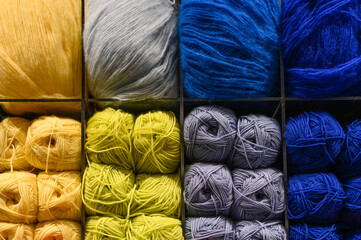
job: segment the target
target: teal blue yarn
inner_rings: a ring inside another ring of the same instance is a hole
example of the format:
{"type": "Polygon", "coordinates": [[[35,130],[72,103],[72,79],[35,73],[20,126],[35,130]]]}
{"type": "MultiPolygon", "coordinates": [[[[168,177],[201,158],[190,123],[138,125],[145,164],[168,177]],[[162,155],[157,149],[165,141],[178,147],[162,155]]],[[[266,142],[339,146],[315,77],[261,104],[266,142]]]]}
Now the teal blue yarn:
{"type": "Polygon", "coordinates": [[[288,182],[288,203],[287,207],[288,211],[288,218],[292,220],[297,220],[300,222],[314,224],[330,224],[335,222],[344,203],[346,196],[341,184],[335,175],[331,173],[323,173],[319,174],[305,174],[295,175],[290,178],[288,182]]]}
{"type": "Polygon", "coordinates": [[[185,95],[191,98],[228,98],[251,97],[263,97],[273,95],[276,89],[275,84],[279,82],[279,63],[280,39],[279,35],[280,29],[280,21],[281,13],[279,0],[255,0],[251,1],[221,0],[183,0],[181,4],[179,26],[182,73],[184,85],[185,95]]]}
{"type": "Polygon", "coordinates": [[[345,201],[344,207],[341,214],[341,218],[343,223],[359,227],[361,227],[361,177],[357,177],[347,181],[343,186],[345,192],[347,197],[345,201]]]}
{"type": "Polygon", "coordinates": [[[337,120],[327,113],[321,112],[317,113],[313,112],[308,113],[306,112],[299,115],[295,118],[290,118],[286,123],[285,135],[288,160],[288,165],[291,171],[295,173],[304,173],[325,172],[329,170],[330,166],[334,164],[336,158],[339,154],[343,146],[345,135],[343,130],[337,120]]]}
{"type": "Polygon", "coordinates": [[[336,225],[326,226],[310,226],[306,224],[300,224],[296,225],[291,225],[290,228],[290,240],[341,240],[343,239],[336,225]]]}

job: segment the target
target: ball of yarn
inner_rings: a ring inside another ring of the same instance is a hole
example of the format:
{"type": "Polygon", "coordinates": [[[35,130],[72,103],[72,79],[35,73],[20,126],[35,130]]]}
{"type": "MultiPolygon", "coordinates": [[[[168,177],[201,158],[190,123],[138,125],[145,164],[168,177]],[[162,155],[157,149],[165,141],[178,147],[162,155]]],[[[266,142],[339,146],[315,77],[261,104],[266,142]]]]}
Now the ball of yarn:
{"type": "Polygon", "coordinates": [[[299,224],[297,225],[291,225],[290,228],[290,239],[295,240],[304,240],[308,239],[321,240],[342,240],[343,238],[338,229],[335,225],[327,226],[310,226],[306,224],[299,224]]]}
{"type": "Polygon", "coordinates": [[[361,137],[360,139],[361,133],[361,120],[356,120],[346,127],[347,129],[345,138],[345,142],[343,146],[342,150],[339,156],[336,160],[336,165],[335,169],[337,176],[343,179],[354,177],[361,175],[361,137]]]}
{"type": "Polygon", "coordinates": [[[288,218],[302,221],[302,222],[318,224],[326,224],[335,222],[339,212],[343,206],[344,201],[346,197],[341,184],[333,173],[322,173],[320,174],[304,174],[292,176],[288,182],[288,218]]]}
{"type": "Polygon", "coordinates": [[[0,222],[0,237],[1,239],[18,240],[33,240],[34,238],[34,231],[35,225],[31,225],[16,223],[12,223],[0,222]]]}
{"type": "Polygon", "coordinates": [[[233,234],[234,236],[233,228],[233,224],[231,219],[226,218],[222,216],[216,217],[208,217],[210,218],[202,217],[197,217],[199,218],[193,217],[187,218],[185,228],[185,236],[186,240],[201,239],[227,240],[233,240],[233,234]]]}
{"type": "Polygon", "coordinates": [[[24,150],[28,127],[30,126],[31,122],[23,118],[17,117],[10,117],[4,119],[0,124],[0,172],[8,170],[30,170],[33,168],[28,162],[25,156],[24,150]]]}
{"type": "MultiPolygon", "coordinates": [[[[0,99],[35,99],[42,98],[47,99],[81,98],[81,92],[81,14],[81,0],[57,1],[48,1],[36,0],[20,2],[11,0],[2,0],[0,5],[5,6],[0,9],[0,35],[3,36],[0,41],[1,56],[0,63],[0,74],[1,78],[0,91],[0,99]]],[[[7,111],[16,114],[22,114],[26,112],[40,112],[45,109],[52,109],[54,105],[63,110],[67,108],[77,110],[77,104],[70,104],[58,103],[54,104],[44,103],[19,104],[15,102],[1,103],[7,111]]]]}
{"type": "Polygon", "coordinates": [[[41,240],[54,239],[69,240],[67,239],[76,240],[81,240],[82,233],[81,224],[77,222],[66,220],[58,220],[54,221],[49,221],[36,224],[36,228],[34,234],[35,235],[34,240],[41,240]]]}
{"type": "Polygon", "coordinates": [[[229,160],[229,165],[233,168],[253,169],[263,167],[261,168],[267,167],[276,161],[281,144],[281,129],[279,124],[276,119],[261,115],[249,114],[251,115],[242,116],[238,119],[237,128],[237,133],[232,151],[229,160]]]}
{"type": "Polygon", "coordinates": [[[231,174],[229,170],[225,165],[217,164],[196,163],[191,165],[186,173],[184,181],[184,201],[186,205],[187,216],[216,216],[223,215],[227,216],[232,205],[233,197],[232,187],[233,187],[231,174]]]}
{"type": "Polygon", "coordinates": [[[361,230],[357,230],[349,232],[348,233],[345,237],[344,239],[347,240],[361,240],[361,230]]]}
{"type": "Polygon", "coordinates": [[[80,170],[82,160],[81,157],[81,123],[75,120],[68,118],[61,118],[54,116],[48,117],[44,116],[35,120],[29,128],[25,148],[25,154],[28,161],[31,165],[39,169],[47,171],[63,171],[80,170]]]}
{"type": "Polygon", "coordinates": [[[25,172],[7,172],[0,174],[0,221],[19,223],[32,223],[36,222],[37,218],[38,208],[38,192],[36,175],[31,173],[25,172]]]}
{"type": "Polygon", "coordinates": [[[133,155],[136,167],[136,173],[174,173],[179,166],[180,162],[180,128],[174,113],[170,112],[156,111],[139,115],[136,120],[132,137],[134,149],[133,150],[133,155]]]}
{"type": "Polygon", "coordinates": [[[144,215],[132,219],[130,231],[130,235],[127,239],[163,239],[182,240],[184,239],[183,234],[182,227],[182,223],[180,220],[172,218],[160,216],[159,215],[145,216],[144,215]]]}
{"type": "Polygon", "coordinates": [[[318,113],[313,112],[309,113],[306,112],[299,115],[295,118],[290,118],[286,123],[285,135],[288,158],[288,166],[293,172],[300,173],[310,173],[314,172],[327,171],[330,165],[334,163],[336,158],[341,151],[345,135],[343,130],[337,120],[327,113],[322,112],[318,113]]]}
{"type": "Polygon", "coordinates": [[[225,162],[228,157],[231,150],[232,149],[237,127],[237,119],[233,111],[224,107],[218,106],[199,106],[201,107],[194,108],[187,116],[184,121],[184,134],[185,150],[188,160],[195,161],[221,163],[225,162]]]}
{"type": "Polygon", "coordinates": [[[86,212],[88,215],[103,214],[116,214],[123,217],[127,216],[129,212],[128,207],[132,195],[135,182],[135,177],[133,172],[129,170],[126,170],[114,165],[106,165],[94,163],[91,163],[85,170],[83,177],[83,181],[82,185],[83,195],[82,193],[83,202],[86,208],[86,212]]]}
{"type": "Polygon", "coordinates": [[[82,205],[81,194],[81,176],[80,172],[45,173],[43,172],[37,176],[38,190],[39,194],[38,201],[38,222],[60,219],[66,219],[70,220],[81,221],[81,209],[82,205]]]}
{"type": "Polygon", "coordinates": [[[343,223],[356,226],[361,228],[361,177],[357,177],[350,180],[349,180],[343,184],[343,188],[347,197],[344,203],[344,207],[341,213],[342,213],[341,216],[343,223]]]}
{"type": "Polygon", "coordinates": [[[263,221],[276,219],[280,219],[285,209],[285,198],[283,180],[283,174],[278,170],[268,168],[266,169],[248,170],[238,169],[232,170],[234,201],[231,210],[231,215],[234,220],[256,220],[263,221]]]}
{"type": "Polygon", "coordinates": [[[361,70],[359,67],[361,59],[359,32],[360,3],[357,1],[337,1],[317,0],[311,4],[307,1],[297,0],[286,0],[282,2],[282,23],[283,31],[282,35],[283,47],[283,54],[285,73],[286,92],[287,96],[306,98],[320,98],[340,96],[359,95],[361,92],[361,84],[359,77],[361,70]]]}
{"type": "Polygon", "coordinates": [[[181,214],[181,199],[182,191],[181,187],[180,174],[176,173],[177,174],[140,174],[136,176],[136,189],[134,197],[132,204],[131,212],[133,215],[142,214],[161,214],[165,215],[169,217],[180,218],[181,214]]]}
{"type": "Polygon", "coordinates": [[[126,239],[127,229],[127,220],[121,219],[114,216],[110,217],[110,216],[99,217],[95,216],[96,217],[91,217],[87,218],[85,228],[85,240],[94,240],[92,239],[103,240],[111,239],[118,240],[116,239],[122,240],[126,239]]]}
{"type": "Polygon", "coordinates": [[[262,97],[272,95],[275,83],[278,78],[280,42],[279,32],[280,28],[280,4],[278,0],[260,1],[239,1],[195,0],[185,0],[181,2],[180,17],[180,45],[184,87],[186,96],[197,98],[227,98],[250,97],[262,97]]]}
{"type": "Polygon", "coordinates": [[[235,223],[235,227],[234,225],[235,231],[235,240],[244,240],[263,239],[286,240],[287,240],[287,235],[284,227],[281,222],[277,221],[262,222],[254,221],[256,222],[250,221],[242,221],[235,223]]]}
{"type": "Polygon", "coordinates": [[[179,96],[178,84],[178,59],[177,50],[178,46],[177,35],[177,7],[174,1],[166,0],[128,0],[124,1],[112,0],[89,0],[86,4],[86,10],[84,36],[84,45],[85,61],[89,75],[89,89],[95,98],[115,98],[121,100],[127,100],[134,99],[139,100],[151,98],[157,99],[162,98],[175,98],[179,96]]]}
{"type": "Polygon", "coordinates": [[[127,169],[135,169],[134,164],[131,152],[132,152],[132,148],[131,135],[133,131],[134,123],[134,116],[121,110],[115,110],[111,108],[108,108],[104,110],[96,113],[89,119],[86,130],[87,140],[85,147],[87,152],[88,159],[94,162],[108,164],[115,164],[127,169]]]}

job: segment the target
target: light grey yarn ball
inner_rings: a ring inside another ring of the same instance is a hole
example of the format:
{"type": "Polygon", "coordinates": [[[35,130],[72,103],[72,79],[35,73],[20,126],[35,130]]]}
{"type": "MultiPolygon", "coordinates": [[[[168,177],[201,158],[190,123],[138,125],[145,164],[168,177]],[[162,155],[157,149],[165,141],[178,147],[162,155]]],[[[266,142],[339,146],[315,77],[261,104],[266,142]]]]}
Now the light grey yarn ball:
{"type": "Polygon", "coordinates": [[[121,100],[137,100],[167,98],[176,98],[179,94],[179,81],[177,75],[178,71],[177,40],[177,30],[178,12],[174,2],[166,0],[86,0],[85,26],[83,36],[85,60],[88,76],[89,89],[95,98],[113,98],[121,100]]]}
{"type": "Polygon", "coordinates": [[[193,109],[186,117],[184,123],[184,136],[185,150],[188,160],[194,161],[218,163],[222,163],[226,161],[233,146],[236,130],[237,119],[233,111],[227,108],[219,106],[201,106],[193,109]]]}
{"type": "Polygon", "coordinates": [[[186,220],[185,233],[185,240],[200,240],[204,239],[221,240],[234,240],[234,234],[232,221],[230,219],[220,216],[216,217],[207,218],[203,217],[195,218],[189,218],[186,220]]]}
{"type": "Polygon", "coordinates": [[[287,240],[287,235],[284,226],[278,221],[258,222],[260,221],[241,221],[234,224],[235,237],[234,240],[287,240]]]}
{"type": "Polygon", "coordinates": [[[276,119],[261,115],[249,114],[251,115],[242,116],[238,119],[237,128],[237,134],[235,138],[234,147],[230,155],[229,164],[231,168],[236,168],[251,169],[268,167],[275,162],[278,156],[281,143],[281,129],[279,124],[276,119]]]}
{"type": "Polygon", "coordinates": [[[228,216],[232,204],[233,199],[232,186],[233,188],[231,173],[228,168],[228,167],[222,164],[217,164],[195,163],[190,166],[186,172],[184,183],[184,200],[186,207],[187,215],[196,217],[199,216],[217,216],[221,215],[228,216]]]}
{"type": "Polygon", "coordinates": [[[238,169],[232,170],[234,201],[231,210],[231,215],[234,220],[257,220],[262,221],[280,219],[285,208],[285,198],[283,180],[283,174],[278,170],[270,168],[264,169],[248,170],[238,169]]]}

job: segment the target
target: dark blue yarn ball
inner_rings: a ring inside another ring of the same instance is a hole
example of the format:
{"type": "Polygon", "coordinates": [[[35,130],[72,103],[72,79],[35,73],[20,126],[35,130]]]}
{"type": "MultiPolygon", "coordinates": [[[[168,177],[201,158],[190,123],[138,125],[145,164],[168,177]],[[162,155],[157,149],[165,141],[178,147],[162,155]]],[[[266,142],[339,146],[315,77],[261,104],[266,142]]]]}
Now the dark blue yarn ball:
{"type": "Polygon", "coordinates": [[[359,227],[361,227],[361,177],[356,177],[358,178],[351,179],[346,182],[343,186],[345,192],[347,197],[344,204],[344,207],[341,214],[341,218],[343,222],[343,223],[359,227]]]}
{"type": "Polygon", "coordinates": [[[341,184],[335,175],[330,173],[323,173],[319,174],[306,174],[296,175],[290,178],[288,184],[288,219],[298,220],[303,223],[318,224],[327,224],[334,223],[337,217],[339,212],[343,206],[344,201],[346,197],[341,184]]]}
{"type": "Polygon", "coordinates": [[[347,127],[347,130],[344,144],[341,152],[339,156],[336,161],[336,165],[335,170],[338,175],[341,179],[345,179],[357,176],[361,176],[361,120],[356,120],[347,127]]]}
{"type": "Polygon", "coordinates": [[[279,78],[280,24],[281,13],[279,0],[254,0],[250,1],[228,0],[183,0],[181,5],[179,21],[181,58],[185,96],[193,98],[222,98],[261,97],[274,95],[275,85],[279,78]]]}
{"type": "Polygon", "coordinates": [[[350,232],[346,235],[345,240],[361,240],[361,230],[357,230],[350,232]]]}
{"type": "Polygon", "coordinates": [[[360,22],[361,16],[361,1],[357,0],[282,0],[282,25],[283,31],[282,36],[283,54],[285,70],[286,96],[305,98],[320,98],[340,96],[360,95],[361,91],[361,40],[360,36],[361,26],[360,22]]]}
{"type": "Polygon", "coordinates": [[[321,113],[307,113],[305,112],[294,118],[289,119],[286,124],[285,136],[288,158],[288,165],[291,171],[298,173],[303,173],[324,172],[329,169],[330,165],[334,163],[335,159],[341,151],[345,135],[343,130],[337,120],[327,113],[319,112],[321,113]]]}
{"type": "Polygon", "coordinates": [[[341,240],[343,239],[338,229],[335,225],[327,226],[310,226],[306,224],[300,224],[298,225],[291,225],[290,228],[290,240],[341,240]]]}

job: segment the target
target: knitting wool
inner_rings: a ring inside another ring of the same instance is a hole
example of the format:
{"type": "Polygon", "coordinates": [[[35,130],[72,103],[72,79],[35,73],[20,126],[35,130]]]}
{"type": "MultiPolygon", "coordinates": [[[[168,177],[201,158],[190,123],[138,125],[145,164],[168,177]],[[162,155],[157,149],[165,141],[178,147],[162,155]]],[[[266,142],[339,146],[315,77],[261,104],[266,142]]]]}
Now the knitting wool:
{"type": "Polygon", "coordinates": [[[208,217],[210,218],[202,217],[193,217],[187,218],[185,228],[185,239],[188,240],[200,239],[229,240],[233,240],[234,233],[232,220],[219,215],[218,217],[208,217]]]}
{"type": "Polygon", "coordinates": [[[50,221],[39,223],[36,226],[34,234],[35,235],[34,240],[58,239],[63,240],[81,240],[82,232],[81,224],[80,223],[67,220],[58,220],[54,221],[50,221]]]}
{"type": "Polygon", "coordinates": [[[347,197],[344,203],[344,207],[342,211],[341,212],[341,216],[342,222],[351,225],[358,227],[361,227],[361,177],[357,177],[352,179],[351,179],[346,182],[343,184],[343,188],[345,192],[347,197]]]}
{"type": "Polygon", "coordinates": [[[280,221],[270,221],[266,222],[252,221],[241,221],[236,223],[234,228],[235,234],[234,240],[250,240],[257,239],[278,240],[287,240],[287,236],[286,231],[283,225],[280,221]]]}
{"type": "Polygon", "coordinates": [[[34,238],[34,231],[35,225],[30,225],[18,223],[14,223],[0,222],[0,238],[4,240],[8,239],[11,240],[33,240],[34,238]]]}

